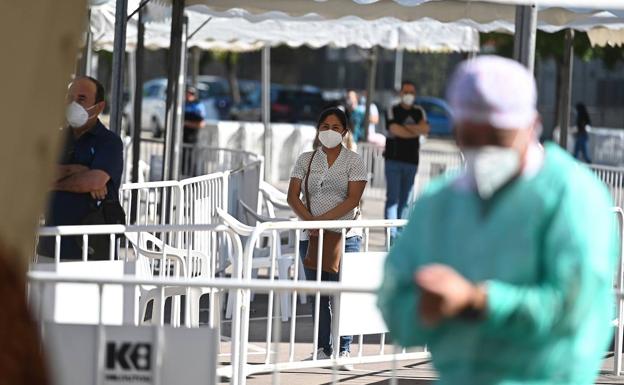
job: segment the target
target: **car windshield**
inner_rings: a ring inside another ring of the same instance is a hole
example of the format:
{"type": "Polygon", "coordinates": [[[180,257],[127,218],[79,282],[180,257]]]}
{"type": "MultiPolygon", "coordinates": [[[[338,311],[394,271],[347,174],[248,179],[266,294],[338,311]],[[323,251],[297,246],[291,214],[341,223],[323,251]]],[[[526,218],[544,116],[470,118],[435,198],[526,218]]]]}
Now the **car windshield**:
{"type": "Polygon", "coordinates": [[[160,92],[163,86],[160,84],[146,84],[144,87],[143,97],[154,98],[156,98],[160,96],[160,92]]]}
{"type": "Polygon", "coordinates": [[[440,105],[428,101],[425,101],[421,102],[416,102],[426,111],[427,115],[435,116],[439,116],[442,117],[447,115],[446,110],[440,105]]]}
{"type": "Polygon", "coordinates": [[[228,96],[229,92],[227,85],[223,83],[219,82],[202,82],[198,88],[199,92],[199,99],[206,99],[223,97],[228,96]]]}

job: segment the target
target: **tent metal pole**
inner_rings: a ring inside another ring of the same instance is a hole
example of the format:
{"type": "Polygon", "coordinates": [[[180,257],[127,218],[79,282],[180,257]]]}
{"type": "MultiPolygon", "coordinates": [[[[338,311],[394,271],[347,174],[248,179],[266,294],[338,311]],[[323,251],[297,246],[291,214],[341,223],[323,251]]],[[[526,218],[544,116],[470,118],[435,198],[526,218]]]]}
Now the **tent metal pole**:
{"type": "Polygon", "coordinates": [[[517,6],[516,9],[515,25],[514,46],[514,59],[526,66],[530,72],[534,72],[535,58],[535,50],[537,29],[537,9],[535,5],[528,6],[517,6]]]}
{"type": "Polygon", "coordinates": [[[179,89],[178,88],[179,78],[182,71],[181,62],[181,51],[182,45],[184,0],[172,0],[172,13],[169,56],[168,77],[166,95],[166,114],[165,119],[166,125],[165,132],[162,180],[171,180],[176,173],[171,169],[174,164],[175,141],[176,135],[176,122],[178,98],[179,89]]]}
{"type": "Polygon", "coordinates": [[[567,149],[568,142],[567,144],[570,121],[571,99],[572,90],[573,72],[574,47],[573,45],[574,39],[574,32],[571,28],[565,31],[563,63],[561,70],[561,77],[560,104],[559,110],[560,114],[559,119],[560,133],[559,144],[563,149],[567,149]]]}
{"type": "Polygon", "coordinates": [[[370,119],[370,109],[372,101],[374,97],[375,84],[376,78],[377,69],[378,53],[379,52],[378,47],[373,47],[370,52],[369,61],[369,66],[367,86],[367,90],[365,110],[364,120],[362,128],[364,131],[365,138],[368,134],[368,130],[370,119]]]}
{"type": "MultiPolygon", "coordinates": [[[[142,122],[142,108],[144,72],[144,56],[145,52],[144,41],[145,30],[144,19],[144,9],[138,11],[138,18],[137,43],[135,55],[135,84],[133,117],[132,132],[132,172],[131,179],[132,183],[139,183],[139,168],[142,122]]],[[[132,200],[130,217],[132,223],[136,223],[137,217],[137,208],[138,204],[137,197],[137,189],[132,189],[132,200]]]]}
{"type": "Polygon", "coordinates": [[[89,76],[93,76],[92,66],[93,54],[92,48],[93,42],[93,35],[91,31],[91,10],[89,10],[87,16],[87,23],[86,38],[85,45],[83,49],[81,63],[80,61],[81,66],[80,70],[80,75],[89,76]]]}
{"type": "Polygon", "coordinates": [[[404,51],[403,49],[397,49],[395,53],[395,59],[394,82],[394,88],[397,93],[400,89],[403,76],[404,51]]]}
{"type": "Polygon", "coordinates": [[[262,106],[262,120],[264,127],[264,135],[263,146],[264,164],[265,170],[264,174],[267,181],[271,182],[273,179],[272,159],[271,158],[272,154],[271,141],[272,137],[271,124],[271,116],[270,84],[270,78],[271,74],[270,61],[270,51],[271,49],[269,45],[265,45],[262,50],[261,74],[262,92],[262,96],[261,100],[262,106]]]}
{"type": "Polygon", "coordinates": [[[123,107],[124,64],[124,59],[126,44],[126,28],[127,24],[126,19],[127,14],[128,0],[116,0],[115,23],[114,48],[113,52],[111,98],[110,129],[117,134],[121,134],[121,127],[123,107]]]}
{"type": "Polygon", "coordinates": [[[195,87],[197,87],[200,70],[200,66],[201,50],[199,47],[191,47],[190,50],[190,58],[191,62],[190,66],[191,74],[191,84],[195,87]]]}
{"type": "Polygon", "coordinates": [[[188,18],[184,15],[183,22],[183,28],[180,43],[180,69],[177,80],[177,100],[175,112],[174,133],[174,141],[172,161],[172,169],[171,178],[174,180],[179,180],[181,168],[181,160],[183,141],[183,132],[186,82],[186,78],[188,59],[187,39],[188,33],[188,18]]]}

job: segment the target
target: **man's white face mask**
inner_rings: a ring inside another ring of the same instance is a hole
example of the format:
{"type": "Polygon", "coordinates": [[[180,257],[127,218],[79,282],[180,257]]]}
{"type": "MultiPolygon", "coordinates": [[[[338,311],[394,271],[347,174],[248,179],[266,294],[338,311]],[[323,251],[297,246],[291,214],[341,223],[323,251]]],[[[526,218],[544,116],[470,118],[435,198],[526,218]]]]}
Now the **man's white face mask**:
{"type": "Polygon", "coordinates": [[[499,190],[515,177],[519,173],[521,162],[520,155],[514,148],[495,146],[485,146],[480,148],[465,149],[463,153],[466,161],[467,169],[470,174],[474,179],[479,196],[485,200],[489,199],[499,190]]]}
{"type": "Polygon", "coordinates": [[[86,109],[76,102],[74,101],[67,105],[66,110],[66,119],[68,124],[72,127],[76,128],[84,126],[87,122],[92,116],[89,115],[88,111],[93,109],[96,106],[94,105],[86,109]]]}

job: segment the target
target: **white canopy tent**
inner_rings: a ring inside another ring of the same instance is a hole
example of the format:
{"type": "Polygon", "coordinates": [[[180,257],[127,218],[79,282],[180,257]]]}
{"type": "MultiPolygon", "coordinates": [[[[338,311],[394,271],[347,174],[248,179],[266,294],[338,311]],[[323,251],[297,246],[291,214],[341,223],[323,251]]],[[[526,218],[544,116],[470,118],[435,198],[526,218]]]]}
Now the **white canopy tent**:
{"type": "Polygon", "coordinates": [[[329,1],[307,0],[292,1],[286,0],[186,0],[186,6],[199,5],[190,9],[198,9],[207,8],[215,15],[234,17],[244,17],[253,21],[272,19],[284,19],[301,18],[305,20],[322,19],[335,19],[347,16],[355,16],[365,19],[376,19],[386,17],[392,17],[404,20],[416,20],[426,17],[445,22],[452,22],[462,20],[472,20],[478,23],[486,23],[499,20],[515,21],[515,6],[539,6],[538,19],[555,25],[569,23],[584,13],[592,13],[592,10],[624,10],[624,1],[618,0],[485,0],[478,1],[466,0],[333,0],[329,1]]]}
{"type": "Polygon", "coordinates": [[[589,38],[592,46],[624,46],[624,22],[621,29],[612,29],[604,27],[596,28],[591,29],[588,33],[589,38]]]}
{"type": "MultiPolygon", "coordinates": [[[[198,31],[187,42],[187,47],[198,47],[205,50],[247,51],[259,49],[266,45],[270,46],[287,45],[291,47],[307,46],[313,48],[328,46],[339,48],[354,46],[366,49],[376,46],[388,49],[399,49],[422,52],[473,52],[479,50],[479,35],[475,29],[464,25],[444,23],[431,19],[408,22],[394,18],[385,18],[373,20],[365,20],[355,17],[345,17],[335,20],[275,20],[269,19],[257,22],[253,22],[241,17],[219,17],[187,9],[188,31],[198,31]],[[206,25],[201,27],[207,21],[206,25]]],[[[91,32],[93,36],[93,49],[112,51],[114,40],[115,6],[113,1],[91,9],[91,32]]],[[[160,20],[146,22],[145,47],[149,49],[168,48],[170,41],[170,21],[167,17],[160,20]]],[[[135,49],[137,38],[137,21],[135,17],[128,22],[126,50],[135,49]]],[[[148,10],[158,11],[158,6],[148,5],[148,10]]],[[[132,1],[129,7],[138,6],[138,1],[132,1]]]]}
{"type": "MultiPolygon", "coordinates": [[[[355,17],[346,17],[334,20],[268,20],[252,22],[244,18],[219,17],[191,10],[185,10],[187,21],[186,28],[188,39],[184,47],[198,47],[202,49],[220,49],[232,51],[247,51],[265,48],[262,64],[263,68],[263,95],[269,95],[269,61],[267,57],[269,47],[285,44],[292,47],[307,46],[315,48],[326,46],[341,48],[352,46],[368,49],[373,47],[424,52],[475,52],[479,50],[479,33],[474,29],[467,26],[444,23],[430,19],[409,22],[395,18],[387,18],[372,20],[365,20],[355,17]]],[[[149,21],[145,22],[144,46],[151,49],[168,48],[171,44],[170,16],[169,7],[157,2],[146,6],[149,21]]],[[[113,2],[91,7],[90,20],[91,44],[96,49],[113,50],[116,6],[113,2]]],[[[136,45],[138,33],[138,21],[134,18],[130,18],[126,26],[126,49],[132,50],[136,45]]],[[[270,127],[268,97],[265,96],[263,106],[265,127],[270,127]]],[[[167,165],[172,162],[170,169],[175,171],[175,154],[165,161],[165,175],[167,175],[167,165]]],[[[140,6],[138,0],[130,0],[129,9],[140,6]]],[[[170,147],[177,148],[175,139],[170,147]]],[[[268,146],[265,147],[265,157],[269,151],[268,146]]]]}
{"type": "MultiPolygon", "coordinates": [[[[555,26],[562,26],[594,15],[593,9],[624,10],[624,0],[540,0],[539,11],[535,0],[487,0],[483,1],[461,0],[333,0],[329,1],[307,0],[292,1],[288,0],[151,0],[162,4],[171,4],[173,9],[171,21],[171,53],[176,63],[170,74],[170,83],[179,76],[181,67],[177,61],[181,51],[178,46],[185,44],[183,31],[185,27],[183,11],[185,6],[192,6],[187,9],[216,16],[237,17],[246,19],[253,22],[260,22],[264,20],[279,20],[312,22],[324,20],[333,20],[351,16],[369,20],[376,20],[389,17],[407,21],[411,21],[429,18],[444,22],[472,22],[482,24],[500,21],[513,22],[516,26],[515,57],[532,69],[535,46],[535,32],[538,21],[555,26]]],[[[117,4],[115,45],[114,56],[114,73],[121,77],[121,52],[125,46],[125,16],[128,6],[128,0],[116,0],[117,4]]],[[[114,124],[120,124],[120,108],[114,106],[111,119],[114,124]]],[[[169,97],[173,109],[168,109],[168,114],[181,115],[173,97],[169,97]]],[[[121,89],[113,87],[113,98],[119,98],[121,89]]],[[[263,57],[264,62],[268,61],[268,51],[263,57]]],[[[177,85],[184,84],[179,79],[177,85]]]]}

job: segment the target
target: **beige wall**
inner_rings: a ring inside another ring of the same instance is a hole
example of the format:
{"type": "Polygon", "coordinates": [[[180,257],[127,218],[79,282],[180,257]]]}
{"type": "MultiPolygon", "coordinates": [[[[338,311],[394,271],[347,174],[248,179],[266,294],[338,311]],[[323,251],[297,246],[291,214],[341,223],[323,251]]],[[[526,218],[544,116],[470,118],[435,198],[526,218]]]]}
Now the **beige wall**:
{"type": "Polygon", "coordinates": [[[77,49],[86,16],[85,0],[56,1],[48,0],[0,1],[0,48],[1,52],[0,69],[0,244],[5,248],[20,267],[25,267],[33,252],[34,238],[38,215],[43,211],[48,187],[51,181],[60,142],[59,129],[63,122],[64,96],[75,64],[77,49]]]}

